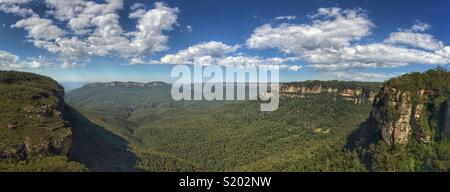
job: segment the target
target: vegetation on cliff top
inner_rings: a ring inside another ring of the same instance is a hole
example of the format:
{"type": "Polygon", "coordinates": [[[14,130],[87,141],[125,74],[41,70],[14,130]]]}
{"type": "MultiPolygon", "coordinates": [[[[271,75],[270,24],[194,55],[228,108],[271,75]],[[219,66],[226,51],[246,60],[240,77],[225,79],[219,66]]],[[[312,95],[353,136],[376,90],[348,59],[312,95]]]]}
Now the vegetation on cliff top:
{"type": "Polygon", "coordinates": [[[423,73],[416,72],[410,73],[397,77],[391,79],[386,82],[385,85],[391,87],[403,90],[414,91],[426,89],[435,91],[436,93],[449,95],[450,89],[450,73],[443,67],[438,67],[423,73]]]}
{"type": "Polygon", "coordinates": [[[63,100],[64,90],[58,83],[50,78],[30,73],[10,71],[0,71],[0,160],[0,170],[7,171],[57,171],[84,170],[84,167],[78,163],[68,161],[64,155],[68,152],[69,148],[71,131],[66,122],[62,117],[64,101],[63,100]]]}
{"type": "Polygon", "coordinates": [[[384,97],[380,102],[374,103],[374,106],[381,110],[381,114],[386,116],[385,120],[389,125],[393,125],[399,120],[400,109],[395,106],[405,105],[412,106],[412,111],[403,111],[402,113],[411,113],[410,119],[411,123],[411,132],[406,144],[398,144],[390,146],[380,137],[380,131],[376,125],[377,124],[372,115],[361,127],[353,133],[349,139],[350,143],[356,144],[362,160],[370,171],[450,171],[450,140],[444,130],[449,120],[448,109],[450,93],[450,73],[445,68],[440,67],[423,73],[410,73],[390,80],[385,83],[384,89],[394,89],[398,91],[382,91],[381,94],[404,94],[411,98],[410,100],[400,101],[394,100],[390,101],[393,105],[388,105],[386,100],[395,96],[384,97]],[[424,107],[421,112],[416,114],[415,110],[419,105],[424,107]],[[402,104],[399,102],[411,102],[402,104]]]}
{"type": "Polygon", "coordinates": [[[378,92],[379,89],[381,85],[381,83],[375,82],[367,82],[347,81],[340,81],[336,80],[326,81],[312,80],[308,80],[306,81],[300,82],[296,82],[282,83],[285,85],[298,85],[308,87],[320,86],[324,88],[336,88],[340,90],[345,89],[361,89],[365,91],[370,91],[374,93],[378,92]]]}

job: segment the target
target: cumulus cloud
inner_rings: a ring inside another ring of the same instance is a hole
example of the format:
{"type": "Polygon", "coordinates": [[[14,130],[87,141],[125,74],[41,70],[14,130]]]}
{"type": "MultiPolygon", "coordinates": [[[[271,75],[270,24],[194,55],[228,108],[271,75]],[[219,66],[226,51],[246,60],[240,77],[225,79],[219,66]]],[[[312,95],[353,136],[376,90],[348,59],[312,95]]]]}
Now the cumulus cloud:
{"type": "MultiPolygon", "coordinates": [[[[191,64],[208,65],[231,66],[238,66],[236,65],[245,66],[277,66],[281,69],[287,69],[293,71],[299,71],[303,66],[295,65],[288,65],[287,63],[298,61],[298,58],[294,57],[281,58],[281,57],[266,58],[257,56],[248,56],[237,53],[237,50],[241,47],[238,45],[228,45],[221,42],[213,41],[208,42],[203,42],[179,51],[175,54],[170,54],[163,56],[160,60],[147,62],[150,64],[191,64]]],[[[141,64],[146,63],[141,61],[135,61],[135,64],[141,64]]]]}
{"type": "Polygon", "coordinates": [[[28,32],[28,38],[30,38],[34,40],[54,40],[59,38],[63,36],[64,32],[64,31],[57,26],[53,24],[52,20],[47,19],[43,19],[36,15],[34,15],[34,16],[23,19],[14,24],[13,27],[26,29],[28,32]]]}
{"type": "Polygon", "coordinates": [[[419,33],[409,32],[395,32],[390,34],[389,38],[385,40],[386,43],[393,44],[401,44],[424,49],[431,50],[435,50],[443,48],[443,42],[441,41],[436,40],[432,35],[419,33]]]}
{"type": "Polygon", "coordinates": [[[333,70],[347,68],[363,68],[386,67],[395,67],[404,66],[408,64],[445,64],[449,62],[448,58],[439,55],[433,52],[422,51],[422,50],[411,49],[378,43],[363,45],[358,45],[342,48],[338,50],[329,50],[321,49],[305,52],[303,58],[308,62],[311,67],[327,70],[333,70]]]}
{"type": "Polygon", "coordinates": [[[160,60],[154,63],[177,64],[194,64],[194,60],[206,56],[214,58],[222,57],[228,53],[234,52],[240,47],[237,45],[232,46],[221,43],[223,42],[211,41],[209,42],[205,42],[194,45],[186,49],[178,51],[176,54],[170,54],[163,56],[160,60]]]}
{"type": "Polygon", "coordinates": [[[35,13],[30,9],[28,8],[23,8],[19,5],[22,5],[30,2],[32,0],[0,0],[0,11],[2,12],[9,13],[21,16],[25,16],[32,15],[35,13]]]}
{"type": "Polygon", "coordinates": [[[437,54],[445,58],[447,58],[448,62],[447,60],[447,63],[450,63],[450,46],[447,46],[443,48],[444,49],[438,50],[436,52],[437,54]]]}
{"type": "Polygon", "coordinates": [[[335,70],[353,68],[396,67],[411,64],[446,64],[450,63],[449,50],[444,45],[442,41],[438,41],[431,35],[423,33],[431,28],[429,24],[417,22],[409,29],[391,33],[387,39],[379,43],[370,43],[366,44],[360,43],[360,40],[370,35],[372,29],[375,25],[368,19],[364,11],[359,9],[319,8],[316,13],[311,16],[312,24],[293,24],[285,23],[275,26],[268,24],[263,25],[255,29],[252,35],[248,38],[246,43],[247,47],[255,49],[265,49],[272,48],[280,50],[286,54],[295,56],[300,58],[310,67],[323,70],[335,70]]]}
{"type": "Polygon", "coordinates": [[[8,52],[2,51],[0,49],[0,67],[5,68],[20,68],[22,65],[18,56],[12,54],[8,52]]]}
{"type": "Polygon", "coordinates": [[[297,61],[297,58],[283,58],[277,57],[269,58],[265,58],[257,56],[249,56],[240,55],[236,56],[228,56],[216,59],[216,63],[217,65],[226,66],[243,65],[252,66],[280,66],[281,69],[289,68],[289,65],[288,65],[284,63],[290,62],[297,61]]]}
{"type": "Polygon", "coordinates": [[[9,52],[0,50],[0,69],[22,69],[39,68],[46,67],[50,65],[51,61],[46,58],[42,56],[41,56],[34,58],[29,58],[25,60],[21,60],[20,57],[9,52]]]}
{"type": "Polygon", "coordinates": [[[444,46],[442,41],[437,40],[431,35],[423,33],[418,33],[420,32],[424,32],[429,29],[431,25],[424,23],[416,23],[410,29],[402,30],[398,31],[400,32],[394,32],[390,34],[388,38],[383,42],[386,42],[384,43],[405,45],[417,48],[420,48],[428,50],[435,50],[442,49],[444,46]]]}
{"type": "Polygon", "coordinates": [[[365,72],[345,71],[347,72],[340,71],[337,71],[333,72],[326,72],[322,74],[327,79],[332,79],[348,81],[360,81],[373,82],[377,82],[384,81],[390,78],[397,76],[399,74],[381,73],[365,72]]]}
{"type": "Polygon", "coordinates": [[[302,69],[304,67],[297,65],[291,65],[293,66],[289,66],[288,69],[288,70],[293,71],[298,71],[302,69]]]}
{"type": "Polygon", "coordinates": [[[246,45],[250,48],[260,49],[273,48],[279,49],[286,53],[299,55],[304,51],[320,48],[333,48],[337,49],[345,46],[349,46],[352,41],[359,40],[370,33],[370,29],[374,26],[371,21],[367,19],[366,15],[360,10],[342,10],[339,8],[329,8],[331,9],[320,8],[318,13],[312,16],[313,20],[311,25],[305,24],[292,24],[284,23],[275,27],[270,24],[266,24],[255,29],[253,33],[249,39],[247,39],[246,45]]]}
{"type": "MultiPolygon", "coordinates": [[[[450,47],[425,32],[431,29],[431,25],[417,21],[411,28],[398,30],[389,34],[384,41],[367,43],[363,40],[371,35],[372,31],[375,26],[362,9],[320,8],[313,14],[307,17],[312,21],[308,23],[288,23],[295,20],[297,16],[281,16],[274,18],[284,22],[279,24],[265,24],[255,29],[245,43],[246,47],[252,49],[277,49],[286,55],[282,57],[268,58],[242,55],[236,51],[241,47],[237,45],[227,45],[221,42],[213,41],[196,44],[173,54],[168,54],[157,60],[146,61],[147,57],[156,53],[168,50],[167,44],[169,37],[164,33],[171,30],[178,25],[177,21],[180,10],[160,2],[154,3],[153,7],[149,8],[137,2],[129,7],[130,12],[128,18],[136,21],[135,30],[129,31],[123,29],[119,21],[119,11],[124,8],[123,0],[105,0],[101,2],[85,0],[45,0],[44,4],[47,8],[44,17],[30,10],[30,0],[0,0],[0,11],[17,15],[22,17],[12,27],[24,29],[27,33],[27,40],[35,46],[46,50],[57,55],[59,63],[66,67],[82,65],[95,56],[114,56],[127,59],[130,64],[191,64],[195,63],[223,65],[249,64],[254,65],[269,65],[273,64],[292,71],[301,70],[302,66],[285,64],[300,61],[307,66],[323,70],[335,70],[357,68],[396,67],[411,64],[450,64],[450,47]]],[[[186,30],[191,31],[192,27],[187,25],[186,30]]],[[[44,66],[37,63],[32,66],[44,66]]]]}
{"type": "MultiPolygon", "coordinates": [[[[168,37],[162,32],[172,30],[173,26],[177,24],[177,15],[180,9],[168,7],[165,3],[159,2],[155,3],[153,8],[149,9],[145,9],[143,5],[137,4],[133,5],[130,18],[137,19],[136,30],[132,31],[125,31],[120,25],[118,11],[123,8],[123,0],[107,0],[103,3],[98,3],[93,1],[81,0],[46,0],[45,3],[48,9],[46,13],[48,17],[44,18],[35,13],[22,15],[23,18],[16,23],[13,27],[26,29],[28,40],[37,47],[45,49],[50,52],[57,54],[64,67],[68,67],[81,64],[87,62],[91,57],[98,56],[116,56],[132,60],[136,62],[138,58],[142,58],[158,52],[163,51],[168,49],[167,45],[168,37]]],[[[4,0],[0,0],[0,6],[16,6],[22,9],[26,9],[28,1],[24,0],[20,1],[4,0]]],[[[6,11],[0,8],[0,11],[11,13],[6,11]]]]}
{"type": "Polygon", "coordinates": [[[169,49],[166,44],[168,37],[161,32],[165,31],[172,30],[173,25],[176,24],[177,18],[178,8],[171,8],[167,6],[163,3],[157,2],[154,9],[149,10],[144,14],[136,17],[138,18],[137,31],[128,34],[133,37],[130,44],[132,51],[131,53],[127,53],[131,56],[136,55],[146,55],[165,50],[169,49]]]}

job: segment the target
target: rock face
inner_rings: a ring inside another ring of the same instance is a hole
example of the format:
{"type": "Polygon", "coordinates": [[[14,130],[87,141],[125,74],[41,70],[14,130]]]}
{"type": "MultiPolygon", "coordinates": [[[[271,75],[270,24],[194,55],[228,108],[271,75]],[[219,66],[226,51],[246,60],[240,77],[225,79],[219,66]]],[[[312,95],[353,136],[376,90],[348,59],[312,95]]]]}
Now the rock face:
{"type": "Polygon", "coordinates": [[[387,87],[383,87],[380,92],[377,96],[374,101],[373,116],[376,122],[377,127],[381,132],[381,136],[384,141],[389,145],[400,144],[404,144],[407,142],[412,130],[411,125],[411,119],[413,111],[413,106],[411,100],[412,99],[411,94],[407,92],[403,92],[396,89],[387,87]]]}
{"type": "Polygon", "coordinates": [[[373,105],[373,110],[372,114],[375,121],[376,128],[380,131],[381,137],[388,145],[393,146],[401,144],[407,144],[412,139],[414,139],[421,143],[429,143],[432,139],[432,134],[430,122],[432,121],[432,116],[430,114],[439,112],[441,107],[445,107],[447,111],[445,115],[446,119],[436,119],[435,122],[445,121],[444,129],[448,136],[450,132],[449,116],[448,111],[449,102],[442,106],[438,106],[434,109],[427,109],[431,102],[430,99],[435,93],[430,90],[423,89],[415,91],[402,90],[386,86],[384,86],[375,98],[373,105]]]}
{"type": "Polygon", "coordinates": [[[312,83],[308,82],[304,83],[286,83],[281,85],[280,92],[282,96],[293,97],[304,97],[309,95],[318,94],[324,94],[335,95],[343,98],[350,101],[354,102],[355,104],[366,103],[372,103],[374,98],[377,91],[377,86],[372,83],[367,83],[367,86],[363,83],[358,83],[358,85],[352,85],[351,82],[333,82],[335,83],[315,81],[312,83]]]}
{"type": "Polygon", "coordinates": [[[368,141],[375,142],[382,141],[392,147],[398,145],[402,146],[411,142],[424,144],[429,143],[435,143],[450,137],[450,73],[445,68],[439,67],[423,73],[409,73],[389,80],[384,83],[379,92],[375,97],[373,104],[373,110],[365,128],[361,129],[362,133],[371,133],[365,136],[359,141],[368,141]]]}
{"type": "Polygon", "coordinates": [[[446,110],[445,114],[446,122],[444,128],[444,133],[445,131],[446,135],[450,135],[450,96],[447,101],[447,106],[445,112],[446,110]]]}
{"type": "Polygon", "coordinates": [[[63,98],[64,94],[64,89],[56,82],[50,78],[28,73],[0,71],[0,97],[2,102],[0,104],[0,159],[21,159],[21,160],[52,155],[66,155],[70,150],[72,133],[69,123],[64,119],[65,107],[63,98]]]}

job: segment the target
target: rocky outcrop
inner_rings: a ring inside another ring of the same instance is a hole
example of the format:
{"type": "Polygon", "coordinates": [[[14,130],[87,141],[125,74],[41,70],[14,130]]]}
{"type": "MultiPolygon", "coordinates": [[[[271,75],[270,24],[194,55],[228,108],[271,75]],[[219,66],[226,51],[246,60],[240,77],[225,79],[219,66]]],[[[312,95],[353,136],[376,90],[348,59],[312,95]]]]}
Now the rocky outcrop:
{"type": "Polygon", "coordinates": [[[444,67],[440,67],[430,70],[424,73],[412,73],[388,80],[384,84],[380,92],[376,97],[374,102],[372,115],[376,129],[379,131],[382,140],[391,146],[407,144],[411,141],[415,141],[419,143],[430,143],[437,142],[450,136],[449,110],[450,100],[450,73],[444,67]]]}
{"type": "Polygon", "coordinates": [[[411,125],[411,119],[413,111],[413,106],[411,100],[412,99],[411,94],[407,92],[403,92],[393,88],[383,87],[380,92],[374,100],[373,115],[377,128],[380,130],[382,139],[389,145],[400,144],[404,144],[407,142],[412,130],[411,125]]]}
{"type": "Polygon", "coordinates": [[[67,155],[70,149],[72,136],[71,128],[65,117],[64,89],[56,82],[49,78],[33,74],[17,72],[8,72],[0,71],[0,79],[7,79],[4,81],[0,81],[0,97],[2,102],[0,104],[0,137],[1,141],[0,146],[0,159],[18,159],[22,160],[41,157],[51,155],[67,155]]]}
{"type": "Polygon", "coordinates": [[[436,94],[430,90],[422,89],[414,91],[408,90],[402,90],[386,86],[384,86],[374,100],[372,116],[375,121],[375,126],[380,132],[382,140],[391,146],[407,144],[411,139],[414,139],[421,143],[430,143],[432,140],[432,129],[437,129],[437,127],[433,128],[430,124],[431,121],[435,121],[435,126],[440,125],[439,121],[446,121],[444,129],[448,135],[448,132],[449,127],[448,118],[448,109],[445,115],[444,115],[447,119],[432,119],[431,114],[440,112],[442,107],[448,108],[448,103],[444,106],[438,106],[433,109],[427,108],[432,101],[431,97],[436,94]]]}
{"type": "Polygon", "coordinates": [[[445,121],[446,122],[444,127],[444,131],[446,135],[450,135],[450,96],[447,101],[447,107],[446,105],[445,115],[444,117],[446,118],[445,121]]]}
{"type": "MultiPolygon", "coordinates": [[[[326,85],[330,82],[325,82],[321,83],[316,81],[314,85],[299,83],[290,83],[282,84],[280,90],[280,95],[288,97],[305,97],[309,95],[320,94],[326,94],[338,96],[347,100],[354,102],[355,104],[366,103],[372,103],[376,93],[376,90],[372,90],[367,87],[359,85],[354,86],[350,85],[343,86],[344,82],[338,83],[334,83],[334,85],[326,85]]],[[[345,82],[345,84],[349,84],[349,82],[345,82]]]]}

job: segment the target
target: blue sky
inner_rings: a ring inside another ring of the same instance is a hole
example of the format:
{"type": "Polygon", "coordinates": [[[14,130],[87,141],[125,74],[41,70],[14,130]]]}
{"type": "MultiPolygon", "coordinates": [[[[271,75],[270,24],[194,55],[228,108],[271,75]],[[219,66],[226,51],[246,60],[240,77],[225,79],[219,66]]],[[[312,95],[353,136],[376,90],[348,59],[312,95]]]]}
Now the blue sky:
{"type": "Polygon", "coordinates": [[[274,65],[283,65],[280,76],[281,81],[300,81],[310,79],[332,79],[370,81],[381,81],[390,77],[413,71],[423,71],[441,65],[447,66],[450,62],[450,1],[442,0],[427,1],[411,0],[357,0],[339,1],[311,0],[307,1],[295,0],[268,1],[262,0],[178,0],[156,1],[143,0],[133,1],[122,0],[96,1],[79,0],[67,1],[52,0],[44,1],[18,0],[0,0],[0,69],[30,71],[50,76],[62,82],[135,81],[162,81],[171,82],[176,79],[170,77],[171,68],[176,64],[192,64],[202,58],[207,58],[217,65],[232,65],[235,60],[240,64],[269,65],[276,58],[274,65]]]}

